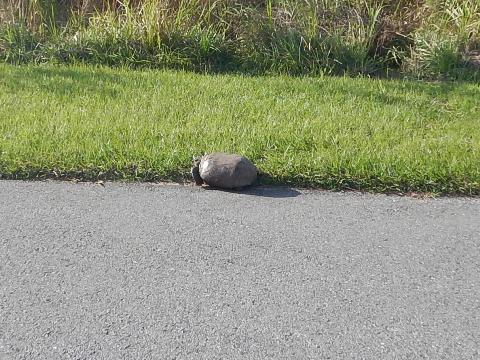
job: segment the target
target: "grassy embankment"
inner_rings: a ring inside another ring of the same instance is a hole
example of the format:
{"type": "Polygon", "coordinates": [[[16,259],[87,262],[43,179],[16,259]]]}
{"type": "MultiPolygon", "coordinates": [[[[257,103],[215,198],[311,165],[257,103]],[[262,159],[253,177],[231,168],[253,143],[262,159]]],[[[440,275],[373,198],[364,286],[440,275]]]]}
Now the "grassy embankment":
{"type": "Polygon", "coordinates": [[[253,74],[283,74],[298,75],[341,74],[398,75],[418,78],[480,80],[480,2],[475,0],[123,0],[2,0],[0,4],[0,60],[11,63],[82,63],[132,67],[169,68],[207,72],[237,72],[253,74]]]}
{"type": "Polygon", "coordinates": [[[262,181],[318,186],[331,189],[350,188],[374,191],[422,191],[445,193],[480,194],[480,85],[471,83],[426,83],[402,80],[379,80],[339,77],[297,78],[283,76],[271,77],[247,77],[235,75],[202,75],[184,72],[53,66],[22,66],[0,65],[0,173],[2,178],[30,179],[47,177],[88,179],[167,180],[187,178],[192,156],[211,151],[239,152],[249,157],[270,177],[262,181]]]}

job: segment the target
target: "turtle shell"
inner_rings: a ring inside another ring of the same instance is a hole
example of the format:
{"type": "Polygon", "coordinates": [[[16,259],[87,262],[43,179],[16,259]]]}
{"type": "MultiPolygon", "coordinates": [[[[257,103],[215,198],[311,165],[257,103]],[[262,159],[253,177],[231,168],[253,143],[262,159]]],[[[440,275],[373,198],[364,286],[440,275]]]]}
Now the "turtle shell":
{"type": "Polygon", "coordinates": [[[201,177],[205,183],[213,187],[224,188],[229,189],[240,188],[251,185],[256,181],[258,171],[256,167],[251,161],[244,157],[236,154],[214,153],[203,156],[199,165],[199,172],[201,177]]]}

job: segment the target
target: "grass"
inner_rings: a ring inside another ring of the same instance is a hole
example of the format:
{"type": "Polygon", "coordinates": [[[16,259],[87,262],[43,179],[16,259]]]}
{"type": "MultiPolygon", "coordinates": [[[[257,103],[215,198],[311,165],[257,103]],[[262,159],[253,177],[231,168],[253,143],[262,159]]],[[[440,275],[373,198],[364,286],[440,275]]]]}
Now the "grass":
{"type": "Polygon", "coordinates": [[[261,181],[320,187],[330,189],[361,189],[371,191],[421,191],[439,193],[480,194],[480,85],[471,83],[430,83],[410,81],[339,77],[295,78],[285,76],[271,77],[249,77],[234,75],[202,75],[184,72],[116,69],[80,66],[14,66],[2,64],[0,70],[0,178],[21,179],[45,178],[114,179],[150,181],[187,179],[192,156],[207,152],[220,151],[241,153],[252,159],[266,175],[261,181]]]}
{"type": "Polygon", "coordinates": [[[213,73],[281,74],[314,76],[323,74],[378,75],[398,74],[412,78],[480,81],[480,68],[473,59],[480,51],[480,2],[475,0],[188,0],[4,0],[0,2],[0,61],[11,63],[36,63],[89,64],[138,68],[168,68],[213,73]]]}

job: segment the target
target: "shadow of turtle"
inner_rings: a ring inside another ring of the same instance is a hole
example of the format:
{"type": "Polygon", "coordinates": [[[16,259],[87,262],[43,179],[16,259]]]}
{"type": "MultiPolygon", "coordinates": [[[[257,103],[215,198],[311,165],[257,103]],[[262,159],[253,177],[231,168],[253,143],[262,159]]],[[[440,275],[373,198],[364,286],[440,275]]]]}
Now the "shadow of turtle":
{"type": "Polygon", "coordinates": [[[296,197],[302,194],[301,192],[293,188],[286,186],[257,185],[247,187],[240,189],[225,189],[208,186],[202,187],[206,190],[214,190],[224,192],[237,194],[242,195],[262,197],[275,198],[291,198],[296,197]]]}
{"type": "Polygon", "coordinates": [[[235,189],[230,189],[220,188],[212,186],[206,184],[202,187],[206,190],[215,190],[223,192],[232,193],[242,195],[262,197],[271,198],[291,198],[296,197],[302,194],[301,192],[287,185],[276,182],[268,173],[259,172],[258,178],[255,184],[241,188],[235,189]]]}

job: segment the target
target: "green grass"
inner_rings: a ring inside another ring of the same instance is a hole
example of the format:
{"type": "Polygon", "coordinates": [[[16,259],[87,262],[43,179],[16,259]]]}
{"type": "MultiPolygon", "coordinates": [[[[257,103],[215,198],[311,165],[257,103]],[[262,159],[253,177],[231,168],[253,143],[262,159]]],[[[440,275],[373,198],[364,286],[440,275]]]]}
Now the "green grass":
{"type": "Polygon", "coordinates": [[[267,174],[262,181],[338,189],[351,188],[372,191],[423,191],[439,193],[480,194],[480,85],[471,83],[435,83],[338,77],[303,78],[281,77],[248,77],[229,75],[209,76],[175,71],[131,70],[85,67],[0,65],[0,177],[24,179],[41,178],[117,179],[151,181],[187,179],[192,156],[213,151],[237,152],[248,156],[267,174]]]}
{"type": "Polygon", "coordinates": [[[35,63],[84,64],[138,68],[170,69],[214,73],[237,73],[261,75],[283,74],[316,76],[321,74],[336,75],[401,76],[418,79],[480,81],[480,68],[474,60],[480,49],[480,2],[476,0],[197,0],[7,0],[0,2],[0,61],[15,64],[35,63]]]}

